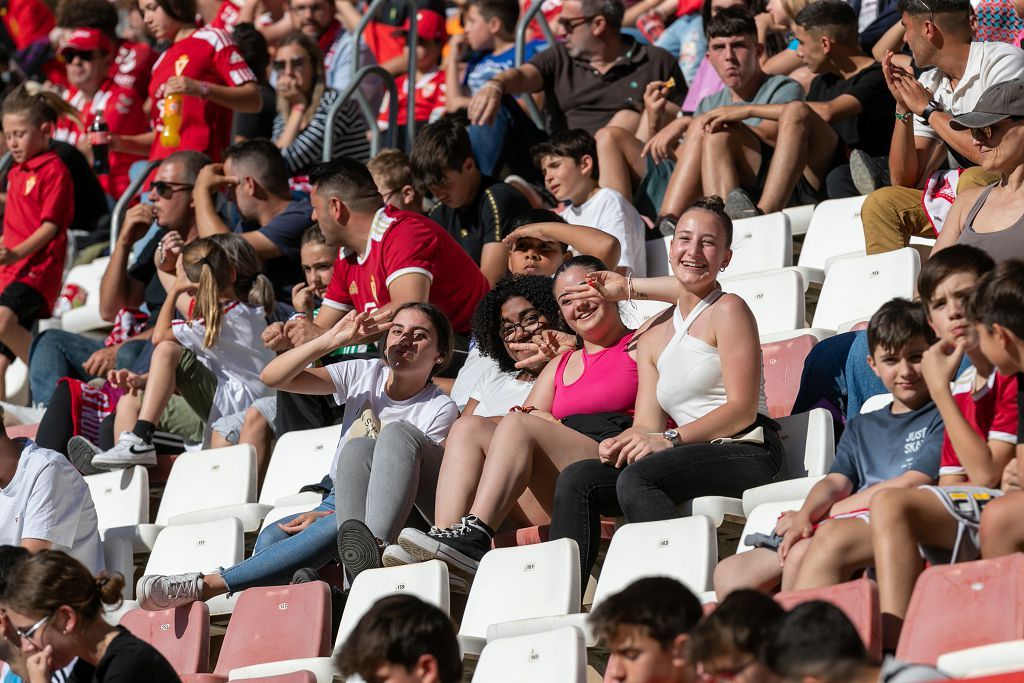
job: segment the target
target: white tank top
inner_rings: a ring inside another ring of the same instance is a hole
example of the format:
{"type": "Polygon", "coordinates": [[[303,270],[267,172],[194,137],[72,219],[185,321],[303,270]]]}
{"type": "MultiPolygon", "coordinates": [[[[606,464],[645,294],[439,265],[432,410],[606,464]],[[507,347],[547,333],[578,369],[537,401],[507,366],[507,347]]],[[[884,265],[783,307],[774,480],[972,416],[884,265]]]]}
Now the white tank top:
{"type": "MultiPolygon", "coordinates": [[[[688,335],[688,331],[695,320],[725,293],[717,287],[697,304],[684,321],[677,305],[673,314],[674,335],[658,357],[656,364],[659,374],[656,390],[656,396],[661,407],[678,425],[682,426],[697,420],[726,403],[727,396],[722,373],[721,360],[718,349],[695,337],[688,335]]],[[[768,416],[765,392],[763,364],[759,389],[758,412],[768,416]]]]}

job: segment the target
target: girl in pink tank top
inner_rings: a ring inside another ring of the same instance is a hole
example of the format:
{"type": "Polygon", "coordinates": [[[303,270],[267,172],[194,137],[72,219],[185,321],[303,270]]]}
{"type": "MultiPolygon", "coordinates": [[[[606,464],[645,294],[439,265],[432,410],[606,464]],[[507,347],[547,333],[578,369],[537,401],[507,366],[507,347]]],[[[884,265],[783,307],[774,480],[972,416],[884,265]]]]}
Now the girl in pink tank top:
{"type": "Polygon", "coordinates": [[[565,354],[559,360],[554,379],[554,394],[550,413],[559,420],[569,415],[615,412],[633,413],[637,392],[638,381],[636,360],[629,354],[629,346],[635,334],[631,330],[614,346],[589,353],[586,348],[565,354]],[[580,354],[584,368],[582,376],[570,384],[563,383],[563,375],[567,364],[574,354],[580,354]]]}

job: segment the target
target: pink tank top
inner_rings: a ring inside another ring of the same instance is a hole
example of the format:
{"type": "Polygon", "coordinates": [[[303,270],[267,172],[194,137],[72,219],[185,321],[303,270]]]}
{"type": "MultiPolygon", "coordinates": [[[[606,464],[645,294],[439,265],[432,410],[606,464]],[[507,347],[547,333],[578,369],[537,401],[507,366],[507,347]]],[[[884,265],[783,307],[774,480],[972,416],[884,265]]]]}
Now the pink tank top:
{"type": "Polygon", "coordinates": [[[637,394],[638,378],[636,361],[629,355],[627,348],[635,332],[630,330],[616,345],[592,354],[581,349],[584,371],[578,379],[570,385],[563,384],[563,373],[572,353],[567,353],[561,358],[556,372],[554,394],[551,410],[552,415],[558,420],[570,415],[606,412],[618,412],[633,413],[637,394]]]}

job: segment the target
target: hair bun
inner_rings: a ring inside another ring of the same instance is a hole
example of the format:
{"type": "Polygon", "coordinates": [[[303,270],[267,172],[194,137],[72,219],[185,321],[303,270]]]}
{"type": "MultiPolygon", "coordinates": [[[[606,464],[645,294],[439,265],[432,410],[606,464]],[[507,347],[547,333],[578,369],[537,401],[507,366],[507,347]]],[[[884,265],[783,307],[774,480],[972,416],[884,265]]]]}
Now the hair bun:
{"type": "Polygon", "coordinates": [[[109,574],[105,571],[101,571],[96,575],[95,580],[96,589],[99,595],[101,602],[106,605],[119,605],[123,598],[122,593],[125,586],[125,581],[123,575],[119,573],[109,574]]]}

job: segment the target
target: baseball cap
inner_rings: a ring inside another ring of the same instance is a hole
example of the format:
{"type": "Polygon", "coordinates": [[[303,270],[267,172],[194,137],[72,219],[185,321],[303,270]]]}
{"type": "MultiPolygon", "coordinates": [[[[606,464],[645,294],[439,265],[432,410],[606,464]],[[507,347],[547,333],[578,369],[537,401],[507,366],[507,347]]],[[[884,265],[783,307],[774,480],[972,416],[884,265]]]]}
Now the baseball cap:
{"type": "Polygon", "coordinates": [[[1010,117],[1024,117],[1024,79],[1017,78],[993,85],[984,91],[974,108],[971,112],[959,115],[951,119],[950,127],[957,130],[975,129],[993,125],[1010,117]]]}
{"type": "MultiPolygon", "coordinates": [[[[429,10],[418,10],[416,14],[418,38],[426,40],[433,40],[443,42],[447,40],[447,33],[445,25],[445,17],[435,11],[429,10]]],[[[407,19],[398,33],[407,33],[410,29],[410,20],[407,19]]]]}
{"type": "Polygon", "coordinates": [[[58,53],[62,55],[69,50],[75,50],[85,52],[90,52],[96,50],[109,54],[112,50],[112,46],[108,37],[103,34],[100,30],[92,28],[78,28],[72,32],[65,43],[59,48],[58,53]]]}

